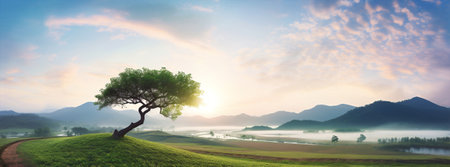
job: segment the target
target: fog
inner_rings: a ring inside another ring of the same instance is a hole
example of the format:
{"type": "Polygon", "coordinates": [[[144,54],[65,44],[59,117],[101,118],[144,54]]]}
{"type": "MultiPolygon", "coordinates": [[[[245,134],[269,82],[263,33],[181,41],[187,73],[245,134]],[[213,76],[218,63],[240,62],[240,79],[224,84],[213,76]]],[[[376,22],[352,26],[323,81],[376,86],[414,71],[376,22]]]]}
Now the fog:
{"type": "Polygon", "coordinates": [[[418,148],[412,147],[408,149],[406,149],[403,151],[417,154],[424,154],[439,155],[443,155],[450,156],[450,151],[449,149],[433,148],[428,148],[422,147],[418,148]]]}
{"type": "Polygon", "coordinates": [[[175,128],[167,131],[192,131],[191,135],[193,136],[209,138],[213,137],[214,138],[235,139],[226,135],[227,134],[243,134],[256,136],[269,137],[278,137],[289,138],[302,139],[325,140],[330,140],[333,135],[337,135],[340,141],[355,141],[363,133],[366,137],[365,141],[376,142],[381,138],[389,138],[414,137],[427,138],[446,137],[450,136],[450,131],[446,130],[369,130],[361,132],[334,132],[330,130],[327,130],[315,132],[311,132],[300,130],[276,130],[254,131],[240,131],[245,127],[225,126],[221,126],[217,127],[193,127],[175,128]],[[215,136],[208,135],[210,131],[214,131],[215,136]]]}
{"type": "Polygon", "coordinates": [[[312,132],[300,131],[275,130],[271,131],[246,131],[245,133],[258,136],[273,137],[284,137],[305,139],[328,140],[334,135],[338,136],[340,141],[355,141],[362,133],[367,137],[365,141],[370,141],[375,142],[381,138],[392,138],[411,137],[430,138],[443,137],[450,136],[450,131],[438,130],[378,130],[359,132],[334,132],[329,130],[325,131],[312,132]]]}

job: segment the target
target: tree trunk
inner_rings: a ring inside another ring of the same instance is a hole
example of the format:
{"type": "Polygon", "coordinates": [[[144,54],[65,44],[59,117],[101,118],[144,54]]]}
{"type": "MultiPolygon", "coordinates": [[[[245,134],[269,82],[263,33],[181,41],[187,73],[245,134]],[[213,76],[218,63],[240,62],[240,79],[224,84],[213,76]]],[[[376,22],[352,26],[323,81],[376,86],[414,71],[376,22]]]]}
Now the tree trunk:
{"type": "Polygon", "coordinates": [[[145,119],[145,113],[141,112],[140,111],[140,115],[141,117],[139,121],[132,123],[127,127],[119,131],[116,128],[115,130],[112,136],[112,137],[117,139],[122,138],[130,131],[135,128],[143,124],[145,119]]]}

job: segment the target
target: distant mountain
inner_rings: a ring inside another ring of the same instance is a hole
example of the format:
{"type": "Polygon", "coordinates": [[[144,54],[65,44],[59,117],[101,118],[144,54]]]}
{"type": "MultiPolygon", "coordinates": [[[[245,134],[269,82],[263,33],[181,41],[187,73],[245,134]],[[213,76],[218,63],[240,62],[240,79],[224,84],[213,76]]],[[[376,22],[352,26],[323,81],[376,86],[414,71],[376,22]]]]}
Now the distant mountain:
{"type": "MultiPolygon", "coordinates": [[[[333,106],[319,105],[299,113],[280,111],[260,116],[252,116],[245,114],[226,116],[220,116],[212,118],[207,118],[200,116],[181,116],[177,119],[173,121],[158,115],[158,116],[153,115],[146,117],[144,126],[148,127],[159,128],[170,127],[174,126],[178,127],[183,126],[242,126],[265,125],[280,125],[288,121],[295,119],[328,120],[338,116],[353,108],[353,106],[341,104],[342,105],[333,106]]],[[[139,120],[139,116],[135,110],[129,110],[121,111],[115,110],[110,107],[106,107],[101,110],[96,110],[99,108],[92,102],[88,102],[76,107],[68,107],[60,109],[50,113],[39,114],[42,116],[72,124],[110,126],[125,126],[132,122],[139,120]]]]}
{"type": "Polygon", "coordinates": [[[356,107],[349,105],[345,104],[341,104],[336,106],[318,105],[310,109],[300,112],[296,118],[298,119],[305,120],[325,121],[335,118],[336,118],[355,108],[356,107]]]}
{"type": "Polygon", "coordinates": [[[299,113],[283,111],[280,111],[260,116],[252,116],[245,114],[236,115],[228,116],[220,116],[212,118],[207,118],[199,116],[182,116],[173,122],[173,126],[242,126],[265,125],[280,125],[284,123],[295,119],[300,120],[309,120],[322,121],[331,119],[337,117],[356,107],[344,104],[335,106],[319,105],[312,108],[299,113]]]}
{"type": "Polygon", "coordinates": [[[5,111],[0,111],[0,116],[8,116],[13,115],[17,115],[20,114],[16,112],[11,110],[3,110],[5,111]]]}
{"type": "Polygon", "coordinates": [[[385,128],[408,129],[450,129],[450,109],[435,104],[422,98],[416,97],[411,99],[396,103],[385,101],[378,101],[362,107],[359,107],[349,111],[343,115],[325,122],[308,124],[300,121],[292,121],[282,125],[278,129],[289,127],[289,129],[300,129],[319,128],[323,129],[326,128],[330,129],[341,128],[380,128],[387,129],[385,128]],[[296,127],[291,125],[296,124],[296,127]]]}
{"type": "Polygon", "coordinates": [[[26,128],[31,129],[48,127],[49,128],[54,128],[58,126],[58,122],[57,121],[46,118],[41,117],[35,114],[19,114],[17,113],[13,115],[4,115],[0,116],[0,129],[17,128],[26,128]]]}
{"type": "Polygon", "coordinates": [[[88,102],[76,107],[66,107],[50,113],[46,113],[40,114],[41,116],[73,124],[93,125],[104,126],[120,126],[127,125],[138,120],[139,120],[139,116],[136,111],[132,110],[128,110],[122,111],[115,110],[110,107],[106,107],[101,110],[98,110],[98,106],[92,102],[88,102]]]}
{"type": "Polygon", "coordinates": [[[405,105],[410,107],[422,109],[426,110],[437,111],[445,111],[450,109],[442,106],[440,106],[425,99],[418,97],[414,97],[414,98],[406,100],[397,103],[400,104],[405,105]]]}

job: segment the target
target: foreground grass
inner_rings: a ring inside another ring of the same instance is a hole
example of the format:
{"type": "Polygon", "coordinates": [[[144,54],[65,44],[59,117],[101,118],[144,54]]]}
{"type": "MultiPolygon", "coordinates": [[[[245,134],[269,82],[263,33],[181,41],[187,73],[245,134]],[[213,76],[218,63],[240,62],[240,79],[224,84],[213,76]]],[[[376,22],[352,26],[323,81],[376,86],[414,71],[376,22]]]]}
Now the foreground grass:
{"type": "Polygon", "coordinates": [[[130,137],[126,137],[119,140],[112,139],[110,134],[91,134],[75,137],[58,138],[29,141],[25,142],[18,147],[18,152],[31,162],[33,165],[44,166],[292,166],[287,164],[264,162],[259,162],[251,160],[245,160],[230,158],[205,155],[198,154],[164,145],[130,137]]]}

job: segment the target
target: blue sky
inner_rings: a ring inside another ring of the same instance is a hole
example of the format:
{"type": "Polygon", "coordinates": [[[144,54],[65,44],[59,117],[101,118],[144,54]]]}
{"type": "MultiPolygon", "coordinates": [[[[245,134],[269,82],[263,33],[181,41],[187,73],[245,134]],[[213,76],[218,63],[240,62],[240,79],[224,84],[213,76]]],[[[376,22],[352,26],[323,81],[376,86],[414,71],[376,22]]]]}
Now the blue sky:
{"type": "Polygon", "coordinates": [[[40,112],[67,106],[76,106],[87,101],[95,101],[94,97],[110,78],[115,76],[127,67],[138,68],[145,67],[155,69],[166,67],[170,70],[190,73],[201,83],[204,90],[205,104],[199,108],[189,108],[184,112],[188,115],[200,114],[205,116],[228,115],[243,113],[258,115],[283,110],[298,112],[318,104],[340,104],[363,105],[378,99],[396,101],[421,96],[442,105],[450,106],[450,34],[450,20],[450,2],[437,0],[403,1],[326,0],[318,1],[213,1],[98,1],[2,1],[0,3],[0,109],[11,109],[20,112],[40,112]]]}

